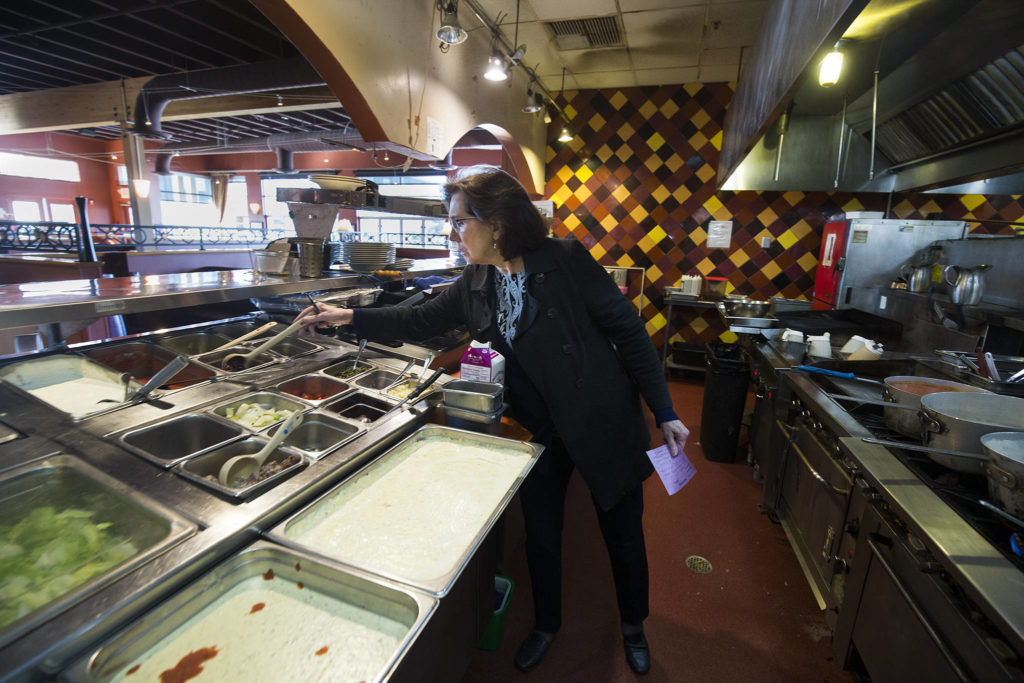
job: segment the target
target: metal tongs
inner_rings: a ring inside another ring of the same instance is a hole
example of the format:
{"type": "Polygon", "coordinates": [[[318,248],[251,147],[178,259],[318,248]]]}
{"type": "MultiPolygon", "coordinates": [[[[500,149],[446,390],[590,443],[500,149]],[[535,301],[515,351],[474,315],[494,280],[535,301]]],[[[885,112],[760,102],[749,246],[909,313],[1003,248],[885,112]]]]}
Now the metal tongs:
{"type": "MultiPolygon", "coordinates": [[[[147,382],[134,392],[126,393],[123,400],[124,403],[137,403],[143,400],[155,389],[167,382],[187,366],[189,362],[187,358],[183,356],[177,356],[150,378],[147,382]]],[[[117,403],[116,399],[102,399],[98,402],[112,402],[117,403]]],[[[126,390],[130,383],[126,382],[126,390]]]]}
{"type": "Polygon", "coordinates": [[[382,415],[378,420],[383,418],[397,411],[406,404],[420,397],[428,387],[430,387],[440,376],[446,372],[446,368],[440,367],[433,372],[433,374],[424,381],[418,385],[416,389],[394,406],[382,415]]]}

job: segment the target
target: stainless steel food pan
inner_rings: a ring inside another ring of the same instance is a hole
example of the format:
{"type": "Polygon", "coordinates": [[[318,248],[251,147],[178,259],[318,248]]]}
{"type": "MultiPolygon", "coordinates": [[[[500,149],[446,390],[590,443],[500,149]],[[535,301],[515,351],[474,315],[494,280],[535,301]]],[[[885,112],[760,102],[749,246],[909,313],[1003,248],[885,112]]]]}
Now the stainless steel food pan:
{"type": "Polygon", "coordinates": [[[267,411],[301,411],[309,409],[307,405],[295,399],[273,392],[257,392],[219,405],[211,409],[214,414],[220,417],[231,421],[250,431],[259,432],[279,422],[281,418],[264,425],[250,426],[230,417],[229,413],[235,412],[244,404],[255,404],[267,411]]]}
{"type": "Polygon", "coordinates": [[[268,531],[269,538],[345,566],[351,566],[410,585],[440,597],[447,593],[507,505],[543,450],[543,446],[434,425],[424,426],[295,515],[268,531]],[[452,461],[439,460],[451,456],[461,446],[485,447],[495,458],[516,457],[521,466],[512,482],[488,489],[482,470],[474,474],[474,485],[468,486],[442,479],[452,461]],[[390,498],[385,489],[375,496],[374,487],[416,476],[426,466],[433,475],[419,482],[417,493],[400,499],[390,498]],[[341,538],[334,532],[335,528],[356,529],[361,536],[341,538]],[[449,544],[458,539],[458,547],[448,547],[439,558],[434,552],[443,538],[449,544]],[[473,515],[469,498],[482,495],[487,496],[473,515]],[[456,521],[473,526],[454,530],[449,526],[456,521]],[[404,523],[394,524],[391,517],[404,519],[404,523]],[[447,521],[433,523],[438,516],[447,521]],[[414,528],[414,522],[428,530],[414,528]]]}
{"type": "Polygon", "coordinates": [[[282,447],[276,449],[268,455],[261,470],[265,468],[275,469],[288,460],[294,461],[262,479],[248,485],[236,488],[222,485],[218,478],[221,467],[229,458],[240,455],[253,455],[259,452],[268,441],[259,437],[249,437],[244,440],[233,442],[182,462],[175,466],[175,472],[201,485],[236,499],[252,497],[279,483],[305,466],[306,462],[302,455],[282,447]]]}
{"type": "Polygon", "coordinates": [[[16,610],[19,600],[14,587],[23,580],[30,595],[25,607],[30,610],[20,616],[0,619],[0,647],[49,619],[195,533],[196,526],[176,513],[73,456],[58,455],[4,472],[0,477],[0,540],[20,545],[19,557],[29,563],[21,573],[16,566],[9,567],[0,580],[6,591],[0,610],[16,610]],[[102,562],[104,553],[123,555],[125,559],[92,575],[87,567],[94,562],[102,562]],[[26,526],[42,526],[53,531],[53,539],[42,537],[38,529],[29,537],[20,537],[26,526]],[[89,551],[89,545],[81,543],[85,525],[92,529],[97,550],[89,551]],[[57,574],[47,582],[43,566],[54,567],[57,574]],[[69,520],[77,517],[88,520],[76,530],[69,520]],[[50,559],[32,559],[40,550],[50,559]],[[94,525],[110,524],[100,531],[94,525]]]}
{"type": "MultiPolygon", "coordinates": [[[[233,340],[255,329],[266,323],[258,323],[254,321],[242,321],[214,327],[208,330],[213,333],[227,337],[228,340],[233,340]]],[[[279,323],[254,338],[258,340],[264,340],[280,332],[283,328],[279,323]]]]}
{"type": "MultiPolygon", "coordinates": [[[[284,445],[301,453],[312,460],[317,460],[365,433],[365,427],[327,415],[314,412],[306,415],[301,425],[295,428],[285,440],[284,445]]],[[[268,431],[267,436],[272,438],[281,425],[279,424],[268,431]]]]}
{"type": "Polygon", "coordinates": [[[343,417],[362,423],[372,423],[381,417],[394,406],[394,404],[362,392],[355,392],[322,406],[323,410],[339,414],[343,417]]]}
{"type": "Polygon", "coordinates": [[[354,380],[353,383],[357,386],[378,391],[383,390],[398,379],[398,373],[378,368],[354,380]]]}
{"type": "Polygon", "coordinates": [[[489,414],[502,408],[503,400],[503,388],[502,384],[481,382],[466,380],[453,380],[443,386],[443,402],[446,407],[450,406],[459,409],[489,414]]]}
{"type": "MultiPolygon", "coordinates": [[[[68,353],[15,362],[0,368],[0,379],[65,413],[78,420],[119,408],[127,391],[119,373],[92,360],[76,354],[68,353]]],[[[133,379],[128,381],[128,390],[138,390],[142,385],[133,379]]]]}
{"type": "MultiPolygon", "coordinates": [[[[118,372],[127,372],[136,380],[143,384],[180,354],[152,343],[136,341],[93,348],[83,352],[90,358],[118,372]]],[[[159,389],[173,390],[195,385],[208,380],[216,374],[212,368],[191,361],[159,389]]]]}
{"type": "Polygon", "coordinates": [[[483,413],[471,410],[466,410],[447,405],[443,406],[446,426],[488,434],[500,434],[501,428],[501,418],[508,406],[504,403],[498,410],[487,413],[483,413]]]}
{"type": "Polygon", "coordinates": [[[347,381],[362,374],[367,371],[373,368],[371,364],[363,362],[355,363],[354,359],[344,360],[324,368],[321,372],[330,376],[347,381]]]}
{"type": "Polygon", "coordinates": [[[261,541],[231,557],[76,662],[61,677],[76,683],[110,681],[140,667],[128,681],[148,675],[159,676],[163,659],[173,660],[168,668],[190,653],[189,636],[202,640],[202,630],[213,630],[215,642],[203,642],[199,647],[218,647],[218,656],[205,662],[203,678],[214,680],[326,680],[332,677],[378,683],[387,680],[414,643],[438,605],[436,598],[364,573],[331,567],[302,552],[261,541]],[[363,659],[368,638],[346,638],[339,628],[314,629],[322,618],[331,619],[340,615],[369,624],[370,633],[395,644],[362,669],[350,668],[363,659]],[[292,601],[309,605],[306,612],[285,613],[283,608],[292,601]],[[233,599],[246,613],[227,620],[226,613],[233,599]],[[218,627],[219,618],[231,622],[227,628],[218,627]],[[148,661],[155,671],[144,670],[148,661]]]}
{"type": "Polygon", "coordinates": [[[195,360],[210,366],[215,369],[226,373],[241,372],[267,366],[281,361],[283,357],[271,351],[265,351],[258,354],[250,361],[248,366],[240,370],[232,370],[225,368],[223,364],[226,357],[231,354],[240,353],[244,354],[254,350],[244,344],[195,356],[195,360]]]}
{"type": "Polygon", "coordinates": [[[119,442],[129,450],[158,465],[169,468],[186,459],[238,439],[246,433],[240,425],[219,420],[207,414],[196,413],[177,417],[125,433],[118,438],[119,442]]]}
{"type": "Polygon", "coordinates": [[[157,345],[180,354],[192,356],[209,352],[231,341],[229,337],[209,332],[192,333],[168,337],[157,340],[157,345]]]}
{"type": "Polygon", "coordinates": [[[337,397],[351,389],[351,385],[332,377],[319,374],[310,374],[288,380],[277,385],[277,390],[308,402],[316,406],[337,397]]]}
{"type": "Polygon", "coordinates": [[[273,348],[276,353],[289,357],[296,357],[320,351],[323,347],[317,344],[304,339],[294,338],[289,338],[277,343],[273,348]]]}

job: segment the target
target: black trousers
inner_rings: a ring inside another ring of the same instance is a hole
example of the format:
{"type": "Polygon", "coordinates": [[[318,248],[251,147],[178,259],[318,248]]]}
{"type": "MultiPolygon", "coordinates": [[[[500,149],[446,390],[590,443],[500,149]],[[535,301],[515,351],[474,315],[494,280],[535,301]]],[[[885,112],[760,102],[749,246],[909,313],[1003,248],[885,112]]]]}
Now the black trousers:
{"type": "MultiPolygon", "coordinates": [[[[525,519],[527,560],[533,592],[535,615],[535,628],[550,633],[557,631],[561,624],[562,552],[562,533],[567,488],[574,466],[562,442],[556,437],[541,457],[520,489],[520,496],[525,519]]],[[[643,485],[639,485],[607,512],[594,499],[594,506],[611,563],[621,621],[638,625],[649,615],[649,577],[642,523],[643,503],[643,485]]]]}

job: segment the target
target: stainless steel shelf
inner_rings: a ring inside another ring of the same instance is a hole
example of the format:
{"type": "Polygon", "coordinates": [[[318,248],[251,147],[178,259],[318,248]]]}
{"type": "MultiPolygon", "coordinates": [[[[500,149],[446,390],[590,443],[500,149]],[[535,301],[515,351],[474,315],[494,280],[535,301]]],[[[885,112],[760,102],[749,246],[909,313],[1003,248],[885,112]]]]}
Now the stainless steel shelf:
{"type": "Polygon", "coordinates": [[[410,198],[383,196],[372,190],[335,190],[308,188],[278,188],[276,199],[282,202],[297,202],[315,204],[333,204],[349,208],[372,210],[434,218],[444,218],[447,214],[443,204],[439,201],[410,198]]]}

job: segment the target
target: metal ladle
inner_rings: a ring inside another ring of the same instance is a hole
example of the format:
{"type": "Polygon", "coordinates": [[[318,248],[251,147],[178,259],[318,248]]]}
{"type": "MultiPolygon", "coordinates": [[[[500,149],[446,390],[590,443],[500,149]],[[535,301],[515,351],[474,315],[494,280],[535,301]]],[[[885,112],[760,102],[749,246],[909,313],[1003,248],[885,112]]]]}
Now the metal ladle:
{"type": "MultiPolygon", "coordinates": [[[[168,381],[182,370],[189,363],[188,359],[182,356],[177,356],[155,374],[143,385],[139,389],[132,393],[126,393],[123,402],[129,402],[134,403],[142,401],[145,397],[155,389],[168,381]]],[[[117,403],[116,399],[102,399],[98,402],[112,402],[117,403]]],[[[126,382],[126,389],[128,385],[126,382]]]]}
{"type": "Polygon", "coordinates": [[[249,477],[258,472],[266,459],[303,420],[303,413],[298,410],[292,413],[257,454],[233,456],[222,465],[218,475],[218,481],[224,486],[230,488],[236,488],[235,483],[249,477]]]}

